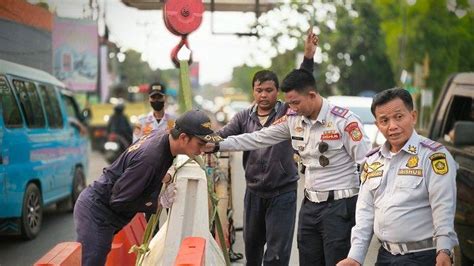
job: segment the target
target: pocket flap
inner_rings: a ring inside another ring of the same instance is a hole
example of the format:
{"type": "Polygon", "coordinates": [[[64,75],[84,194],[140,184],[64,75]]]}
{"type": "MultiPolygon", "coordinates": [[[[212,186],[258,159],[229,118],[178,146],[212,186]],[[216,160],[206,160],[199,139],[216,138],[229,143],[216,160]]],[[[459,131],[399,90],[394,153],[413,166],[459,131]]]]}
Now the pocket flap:
{"type": "Polygon", "coordinates": [[[396,182],[396,186],[402,188],[411,188],[413,189],[418,187],[421,183],[423,179],[423,177],[417,176],[398,176],[396,182]]]}

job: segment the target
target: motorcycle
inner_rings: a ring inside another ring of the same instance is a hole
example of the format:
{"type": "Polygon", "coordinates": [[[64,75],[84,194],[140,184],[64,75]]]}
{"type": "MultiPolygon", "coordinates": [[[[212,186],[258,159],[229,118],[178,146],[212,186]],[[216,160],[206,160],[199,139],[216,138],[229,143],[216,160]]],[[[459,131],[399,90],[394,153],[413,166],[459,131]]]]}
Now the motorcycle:
{"type": "Polygon", "coordinates": [[[128,141],[123,137],[113,132],[108,134],[107,139],[107,140],[104,144],[104,156],[106,160],[109,164],[113,163],[127,148],[129,145],[128,141]]]}

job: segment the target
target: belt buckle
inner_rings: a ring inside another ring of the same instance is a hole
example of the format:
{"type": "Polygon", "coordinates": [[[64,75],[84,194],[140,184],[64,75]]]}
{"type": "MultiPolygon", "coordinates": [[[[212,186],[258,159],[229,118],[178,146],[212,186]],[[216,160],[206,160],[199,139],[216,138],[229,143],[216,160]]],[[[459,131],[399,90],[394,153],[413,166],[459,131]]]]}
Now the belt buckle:
{"type": "Polygon", "coordinates": [[[320,201],[318,196],[317,193],[318,192],[312,192],[315,193],[315,197],[314,198],[312,194],[311,194],[309,190],[305,189],[304,192],[305,190],[305,195],[308,200],[314,203],[320,203],[324,201],[320,201]]]}
{"type": "Polygon", "coordinates": [[[387,251],[388,251],[393,255],[404,255],[409,252],[408,250],[403,247],[403,244],[392,243],[386,242],[382,242],[382,244],[387,251]]]}

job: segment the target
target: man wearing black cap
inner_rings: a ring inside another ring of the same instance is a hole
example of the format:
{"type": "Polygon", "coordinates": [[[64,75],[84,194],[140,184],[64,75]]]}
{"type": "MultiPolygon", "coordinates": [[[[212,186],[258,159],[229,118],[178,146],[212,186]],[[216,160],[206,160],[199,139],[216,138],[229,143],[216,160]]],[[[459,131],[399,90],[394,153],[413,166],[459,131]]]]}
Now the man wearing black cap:
{"type": "Polygon", "coordinates": [[[213,132],[210,119],[204,112],[196,110],[187,112],[178,119],[174,128],[168,133],[153,132],[140,138],[112,164],[103,170],[103,174],[91,185],[81,193],[76,203],[74,211],[74,218],[78,242],[82,243],[82,265],[104,265],[115,233],[119,232],[138,212],[155,213],[159,203],[163,208],[169,208],[174,201],[176,190],[174,184],[170,184],[160,196],[162,180],[177,154],[184,154],[191,157],[201,154],[203,148],[207,142],[215,142],[222,139],[213,132]]]}
{"type": "Polygon", "coordinates": [[[166,93],[166,89],[164,85],[160,83],[156,82],[149,85],[149,101],[151,106],[153,110],[148,113],[148,114],[140,116],[137,123],[135,124],[133,134],[133,143],[137,140],[142,136],[150,134],[150,132],[154,130],[159,131],[163,133],[168,131],[173,126],[175,118],[171,115],[165,111],[166,93]]]}

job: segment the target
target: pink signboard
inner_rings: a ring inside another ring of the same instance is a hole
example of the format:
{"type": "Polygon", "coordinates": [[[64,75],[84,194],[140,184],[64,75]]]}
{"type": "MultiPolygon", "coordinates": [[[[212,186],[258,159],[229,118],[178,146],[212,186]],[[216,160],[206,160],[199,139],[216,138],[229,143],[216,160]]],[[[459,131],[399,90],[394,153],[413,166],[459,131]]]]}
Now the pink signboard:
{"type": "Polygon", "coordinates": [[[80,19],[71,19],[55,17],[53,25],[52,39],[53,57],[53,72],[56,77],[64,83],[70,89],[76,91],[96,91],[98,72],[98,33],[97,24],[94,20],[80,19]]]}

